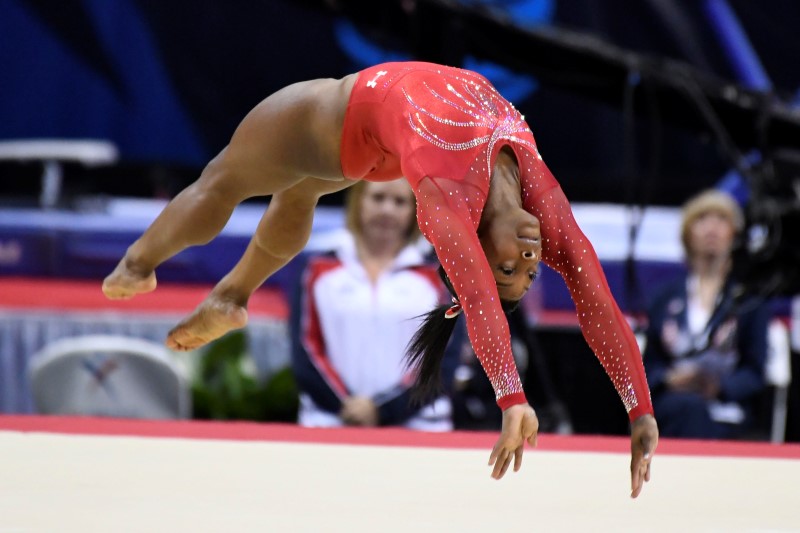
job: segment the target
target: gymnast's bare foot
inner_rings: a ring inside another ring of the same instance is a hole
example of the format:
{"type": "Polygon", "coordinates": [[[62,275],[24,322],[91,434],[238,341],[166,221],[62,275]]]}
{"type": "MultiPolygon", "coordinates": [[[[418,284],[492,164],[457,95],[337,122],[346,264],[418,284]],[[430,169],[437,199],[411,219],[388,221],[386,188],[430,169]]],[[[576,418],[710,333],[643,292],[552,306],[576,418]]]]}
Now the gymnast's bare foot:
{"type": "Polygon", "coordinates": [[[212,293],[190,315],[171,330],[165,344],[171,349],[179,351],[187,351],[196,349],[222,336],[232,330],[244,327],[247,323],[248,315],[245,307],[231,300],[212,293]]]}
{"type": "Polygon", "coordinates": [[[136,295],[153,291],[156,287],[157,283],[156,277],[154,271],[142,272],[135,268],[129,260],[123,258],[111,274],[108,275],[103,282],[102,289],[107,298],[112,299],[129,299],[136,295]]]}

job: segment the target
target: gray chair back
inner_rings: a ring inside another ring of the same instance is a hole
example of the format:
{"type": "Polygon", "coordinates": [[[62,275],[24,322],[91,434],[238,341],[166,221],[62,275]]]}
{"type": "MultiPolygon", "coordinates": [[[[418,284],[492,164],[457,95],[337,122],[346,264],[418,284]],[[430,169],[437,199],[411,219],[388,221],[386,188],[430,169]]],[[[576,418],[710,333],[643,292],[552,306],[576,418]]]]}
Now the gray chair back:
{"type": "Polygon", "coordinates": [[[191,398],[188,384],[173,361],[171,352],[161,345],[141,339],[114,335],[89,335],[58,340],[46,346],[31,358],[29,374],[35,409],[41,414],[102,416],[124,418],[153,419],[185,419],[191,417],[191,398]]]}

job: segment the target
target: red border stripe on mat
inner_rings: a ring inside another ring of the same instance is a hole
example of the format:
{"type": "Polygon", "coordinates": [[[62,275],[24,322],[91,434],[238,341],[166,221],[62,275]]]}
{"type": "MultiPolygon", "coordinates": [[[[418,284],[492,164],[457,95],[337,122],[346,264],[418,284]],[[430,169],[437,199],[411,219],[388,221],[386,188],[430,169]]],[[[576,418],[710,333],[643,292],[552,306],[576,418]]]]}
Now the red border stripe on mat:
{"type": "MultiPolygon", "coordinates": [[[[193,284],[161,283],[154,292],[139,295],[131,300],[108,300],[101,291],[101,281],[95,280],[40,279],[17,277],[0,278],[0,291],[3,309],[38,310],[57,310],[61,312],[94,311],[114,311],[136,313],[151,312],[185,314],[192,311],[211,290],[212,284],[193,284]]],[[[288,305],[279,289],[264,286],[255,292],[248,303],[248,311],[253,316],[268,317],[285,320],[288,316],[288,305]]]]}
{"type": "MultiPolygon", "coordinates": [[[[423,433],[398,428],[360,429],[351,428],[321,429],[304,428],[290,424],[272,424],[248,422],[172,421],[152,421],[75,417],[17,416],[0,416],[0,430],[83,435],[128,436],[199,439],[312,443],[480,449],[490,450],[498,434],[493,432],[477,432],[423,433]]],[[[773,445],[768,443],[729,441],[698,441],[661,439],[657,454],[800,459],[800,444],[773,445]]],[[[543,435],[539,436],[539,450],[562,451],[628,453],[630,444],[628,437],[543,435]]]]}

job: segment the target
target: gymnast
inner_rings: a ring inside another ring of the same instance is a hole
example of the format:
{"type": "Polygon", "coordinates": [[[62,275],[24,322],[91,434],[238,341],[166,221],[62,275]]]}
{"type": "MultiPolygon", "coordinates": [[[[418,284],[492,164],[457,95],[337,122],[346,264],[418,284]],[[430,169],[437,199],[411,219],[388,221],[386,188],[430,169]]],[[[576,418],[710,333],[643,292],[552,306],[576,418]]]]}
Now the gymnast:
{"type": "Polygon", "coordinates": [[[582,333],[613,382],[631,421],[631,497],[637,497],[650,475],[650,465],[659,437],[639,349],[631,330],[613,298],[594,250],[576,223],[564,193],[542,160],[524,117],[479,73],[422,62],[384,63],[338,79],[319,79],[293,84],[269,96],[247,114],[224,149],[206,165],[198,180],[178,194],[127,252],[103,284],[103,292],[111,299],[123,299],[156,289],[155,267],[187,247],[207,243],[221,231],[236,205],[249,197],[271,195],[271,201],[242,257],[195,310],[168,334],[167,345],[174,350],[192,350],[246,324],[248,298],[266,279],[302,251],[309,239],[315,206],[322,195],[342,190],[360,180],[381,181],[405,177],[416,195],[418,227],[434,247],[454,303],[429,313],[409,349],[408,360],[418,370],[418,390],[424,395],[437,387],[438,363],[453,321],[464,312],[471,344],[493,386],[503,415],[501,434],[489,457],[493,477],[500,480],[512,464],[519,471],[525,442],[535,447],[539,422],[527,400],[513,359],[505,310],[515,306],[531,286],[542,260],[564,277],[575,303],[582,333]]]}

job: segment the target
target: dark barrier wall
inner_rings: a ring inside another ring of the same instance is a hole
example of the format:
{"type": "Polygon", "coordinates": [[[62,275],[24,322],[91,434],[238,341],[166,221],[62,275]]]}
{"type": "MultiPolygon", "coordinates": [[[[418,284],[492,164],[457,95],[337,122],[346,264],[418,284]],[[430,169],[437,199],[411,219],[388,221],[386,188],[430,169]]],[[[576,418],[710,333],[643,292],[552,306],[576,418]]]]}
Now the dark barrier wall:
{"type": "Polygon", "coordinates": [[[3,0],[0,4],[0,64],[3,72],[0,87],[0,139],[41,137],[100,138],[116,142],[124,160],[155,161],[200,166],[224,145],[241,117],[261,99],[284,85],[307,78],[343,75],[347,69],[343,57],[331,41],[331,15],[320,9],[297,7],[289,1],[211,1],[63,0],[3,0]]]}
{"type": "MultiPolygon", "coordinates": [[[[340,19],[327,0],[0,0],[0,139],[50,137],[111,139],[119,148],[123,162],[172,164],[199,168],[223,147],[243,115],[265,96],[292,82],[318,77],[337,77],[356,69],[356,63],[341,46],[340,19]]],[[[631,194],[630,168],[626,167],[622,118],[619,110],[533,83],[537,90],[506,92],[525,95],[515,103],[529,119],[541,148],[572,200],[626,202],[631,194]]],[[[733,74],[702,13],[701,2],[629,2],[622,0],[462,0],[462,4],[483,4],[513,13],[515,23],[526,20],[516,12],[525,4],[543,20],[600,36],[619,46],[683,60],[726,78],[733,74]]],[[[795,92],[800,78],[794,59],[800,51],[800,42],[789,22],[800,18],[800,3],[784,0],[754,3],[743,0],[731,0],[774,82],[782,91],[795,92]]],[[[713,185],[728,168],[714,144],[666,127],[662,132],[660,182],[652,186],[651,202],[675,205],[700,188],[713,185]]],[[[405,32],[390,32],[398,20],[385,20],[372,27],[358,28],[362,35],[385,48],[407,55],[424,36],[413,35],[413,23],[405,23],[405,32]]],[[[649,124],[639,123],[639,170],[648,169],[649,124]]]]}

